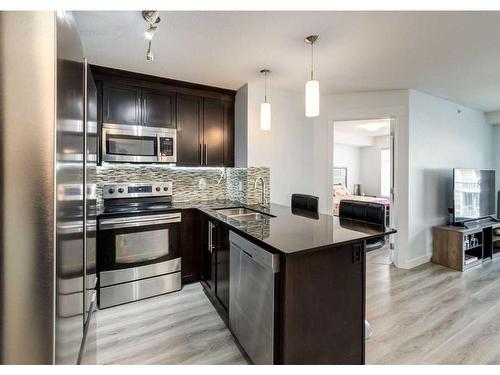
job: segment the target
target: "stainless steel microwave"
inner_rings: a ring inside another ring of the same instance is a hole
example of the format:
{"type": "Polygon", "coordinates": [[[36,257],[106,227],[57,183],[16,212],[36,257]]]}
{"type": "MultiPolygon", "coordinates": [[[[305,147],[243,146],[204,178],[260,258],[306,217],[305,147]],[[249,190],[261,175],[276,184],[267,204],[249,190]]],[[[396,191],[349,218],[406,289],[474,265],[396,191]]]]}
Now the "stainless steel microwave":
{"type": "Polygon", "coordinates": [[[102,160],[106,162],[122,162],[145,163],[175,163],[177,160],[176,137],[176,129],[139,126],[122,125],[103,123],[102,128],[102,160]]]}

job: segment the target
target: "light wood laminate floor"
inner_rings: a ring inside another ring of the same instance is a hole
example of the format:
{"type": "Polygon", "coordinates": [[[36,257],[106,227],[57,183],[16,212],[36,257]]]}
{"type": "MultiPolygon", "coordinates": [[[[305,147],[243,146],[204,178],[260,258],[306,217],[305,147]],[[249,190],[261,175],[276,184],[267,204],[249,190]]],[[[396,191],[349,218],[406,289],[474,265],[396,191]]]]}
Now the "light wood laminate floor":
{"type": "MultiPolygon", "coordinates": [[[[366,364],[500,364],[500,259],[462,273],[429,263],[410,270],[398,269],[392,266],[386,248],[367,253],[367,317],[375,333],[366,343],[366,364]]],[[[246,360],[237,347],[232,336],[203,292],[199,282],[184,287],[182,291],[104,310],[97,311],[97,329],[98,363],[105,364],[247,364],[246,360]]]]}
{"type": "Polygon", "coordinates": [[[97,311],[97,364],[244,364],[248,363],[237,347],[231,334],[202,290],[202,286],[198,282],[183,287],[181,291],[115,307],[97,311]]]}
{"type": "Polygon", "coordinates": [[[408,270],[398,269],[384,261],[383,253],[367,253],[367,318],[370,322],[375,335],[366,342],[366,364],[500,364],[500,259],[482,265],[463,273],[430,263],[408,270]]]}

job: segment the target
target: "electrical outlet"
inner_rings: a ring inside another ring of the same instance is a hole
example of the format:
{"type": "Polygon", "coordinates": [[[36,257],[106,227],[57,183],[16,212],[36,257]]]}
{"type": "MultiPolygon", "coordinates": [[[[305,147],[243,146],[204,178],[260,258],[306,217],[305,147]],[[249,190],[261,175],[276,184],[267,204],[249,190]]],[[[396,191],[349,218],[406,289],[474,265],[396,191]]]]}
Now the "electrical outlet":
{"type": "Polygon", "coordinates": [[[241,181],[239,181],[238,188],[240,192],[243,191],[243,182],[241,181]]]}
{"type": "Polygon", "coordinates": [[[200,178],[198,184],[199,191],[200,190],[205,190],[207,186],[206,180],[204,178],[200,178]]]}

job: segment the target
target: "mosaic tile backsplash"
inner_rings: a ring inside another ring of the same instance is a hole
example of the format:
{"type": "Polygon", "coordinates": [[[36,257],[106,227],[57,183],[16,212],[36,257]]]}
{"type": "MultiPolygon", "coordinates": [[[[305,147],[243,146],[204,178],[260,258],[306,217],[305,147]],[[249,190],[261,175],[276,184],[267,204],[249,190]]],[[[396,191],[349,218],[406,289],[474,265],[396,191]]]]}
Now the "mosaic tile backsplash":
{"type": "Polygon", "coordinates": [[[236,200],[246,204],[253,204],[260,203],[261,195],[261,183],[254,189],[255,179],[260,176],[266,181],[266,198],[270,201],[270,170],[266,167],[234,168],[205,168],[201,167],[193,168],[176,167],[150,164],[108,164],[97,167],[97,194],[98,202],[102,204],[102,194],[103,186],[107,184],[131,182],[164,181],[173,183],[173,201],[192,201],[226,199],[236,200]]]}

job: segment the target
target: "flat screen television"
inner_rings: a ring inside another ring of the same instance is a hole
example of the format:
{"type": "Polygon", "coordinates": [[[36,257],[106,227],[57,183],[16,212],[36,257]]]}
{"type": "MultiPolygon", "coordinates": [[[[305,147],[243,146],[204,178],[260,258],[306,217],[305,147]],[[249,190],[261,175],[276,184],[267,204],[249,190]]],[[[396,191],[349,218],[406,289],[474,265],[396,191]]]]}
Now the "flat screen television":
{"type": "Polygon", "coordinates": [[[454,189],[453,194],[454,216],[454,222],[459,223],[471,220],[483,218],[495,215],[496,211],[495,202],[495,170],[463,169],[454,169],[453,178],[453,183],[454,189]]]}

